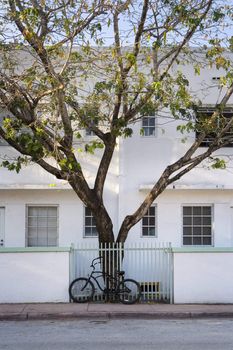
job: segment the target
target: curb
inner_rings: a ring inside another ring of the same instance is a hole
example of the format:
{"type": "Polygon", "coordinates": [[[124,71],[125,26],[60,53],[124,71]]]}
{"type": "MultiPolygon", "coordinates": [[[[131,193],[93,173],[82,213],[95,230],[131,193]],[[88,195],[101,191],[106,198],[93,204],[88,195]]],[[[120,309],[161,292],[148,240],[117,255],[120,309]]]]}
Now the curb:
{"type": "Polygon", "coordinates": [[[114,319],[156,319],[187,319],[210,318],[233,318],[233,312],[169,312],[148,313],[116,312],[89,312],[87,313],[20,313],[22,314],[12,313],[0,314],[0,321],[16,321],[39,320],[72,320],[105,319],[109,320],[114,319]]]}
{"type": "Polygon", "coordinates": [[[0,321],[6,321],[10,320],[17,321],[22,321],[27,320],[27,315],[25,314],[16,314],[12,313],[14,314],[0,314],[0,321]]]}

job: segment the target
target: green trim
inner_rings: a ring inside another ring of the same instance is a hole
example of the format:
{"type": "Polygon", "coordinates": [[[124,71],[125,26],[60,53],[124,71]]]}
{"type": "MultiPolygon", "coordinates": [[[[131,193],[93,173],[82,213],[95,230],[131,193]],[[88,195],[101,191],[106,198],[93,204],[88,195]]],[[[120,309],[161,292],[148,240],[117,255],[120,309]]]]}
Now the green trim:
{"type": "Polygon", "coordinates": [[[70,252],[70,248],[56,247],[24,247],[26,248],[21,247],[17,248],[19,247],[13,248],[0,248],[0,253],[33,253],[52,252],[70,252]]]}
{"type": "Polygon", "coordinates": [[[184,247],[180,248],[172,248],[172,252],[175,253],[233,253],[233,247],[184,247]]]}

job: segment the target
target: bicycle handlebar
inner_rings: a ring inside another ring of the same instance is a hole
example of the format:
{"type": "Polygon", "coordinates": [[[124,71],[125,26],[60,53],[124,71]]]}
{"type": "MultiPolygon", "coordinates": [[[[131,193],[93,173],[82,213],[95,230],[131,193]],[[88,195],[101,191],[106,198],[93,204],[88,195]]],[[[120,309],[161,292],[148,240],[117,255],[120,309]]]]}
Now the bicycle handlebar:
{"type": "Polygon", "coordinates": [[[100,264],[101,263],[101,259],[102,259],[104,258],[100,256],[92,260],[92,262],[90,266],[91,267],[94,269],[95,269],[95,265],[100,264]],[[94,262],[97,260],[100,260],[98,262],[94,262]]]}

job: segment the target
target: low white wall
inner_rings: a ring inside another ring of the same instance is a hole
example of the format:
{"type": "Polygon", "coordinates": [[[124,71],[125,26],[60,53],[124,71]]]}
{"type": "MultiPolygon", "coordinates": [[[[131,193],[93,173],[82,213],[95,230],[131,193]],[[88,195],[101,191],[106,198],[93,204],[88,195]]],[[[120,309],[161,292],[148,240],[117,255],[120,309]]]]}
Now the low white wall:
{"type": "Polygon", "coordinates": [[[5,249],[5,252],[0,252],[0,303],[51,302],[68,302],[69,300],[68,294],[69,278],[69,251],[60,251],[56,252],[52,251],[20,252],[8,252],[5,249]]]}
{"type": "Polygon", "coordinates": [[[206,252],[202,251],[190,252],[180,249],[174,249],[174,303],[233,303],[233,250],[229,249],[227,252],[226,248],[222,250],[213,248],[206,252]]]}

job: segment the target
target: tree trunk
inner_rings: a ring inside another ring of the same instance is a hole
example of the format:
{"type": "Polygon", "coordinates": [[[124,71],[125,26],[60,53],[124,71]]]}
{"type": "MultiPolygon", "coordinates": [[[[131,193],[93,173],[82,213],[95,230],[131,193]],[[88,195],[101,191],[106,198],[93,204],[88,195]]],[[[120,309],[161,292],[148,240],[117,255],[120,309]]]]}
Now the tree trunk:
{"type": "Polygon", "coordinates": [[[106,293],[106,297],[107,301],[114,301],[115,299],[111,297],[115,297],[114,292],[116,289],[119,282],[120,275],[119,274],[119,270],[121,269],[121,265],[123,257],[123,251],[119,252],[119,245],[115,243],[104,243],[106,244],[101,244],[99,249],[100,255],[102,258],[102,270],[104,274],[104,278],[106,289],[111,292],[110,293],[106,293]],[[112,290],[113,293],[111,293],[112,290]]]}
{"type": "MultiPolygon", "coordinates": [[[[107,291],[111,289],[114,288],[113,281],[109,276],[115,276],[115,268],[113,252],[113,248],[115,239],[114,237],[112,221],[107,212],[107,211],[103,205],[100,205],[93,213],[96,221],[96,225],[98,233],[99,245],[99,254],[102,258],[102,270],[104,275],[104,279],[107,291]]],[[[107,292],[106,297],[107,301],[111,301],[110,294],[107,292]]]]}
{"type": "Polygon", "coordinates": [[[108,243],[114,243],[115,240],[113,230],[113,226],[112,221],[107,211],[103,205],[99,205],[94,212],[92,208],[94,217],[95,217],[98,234],[99,243],[101,244],[108,243]]]}

